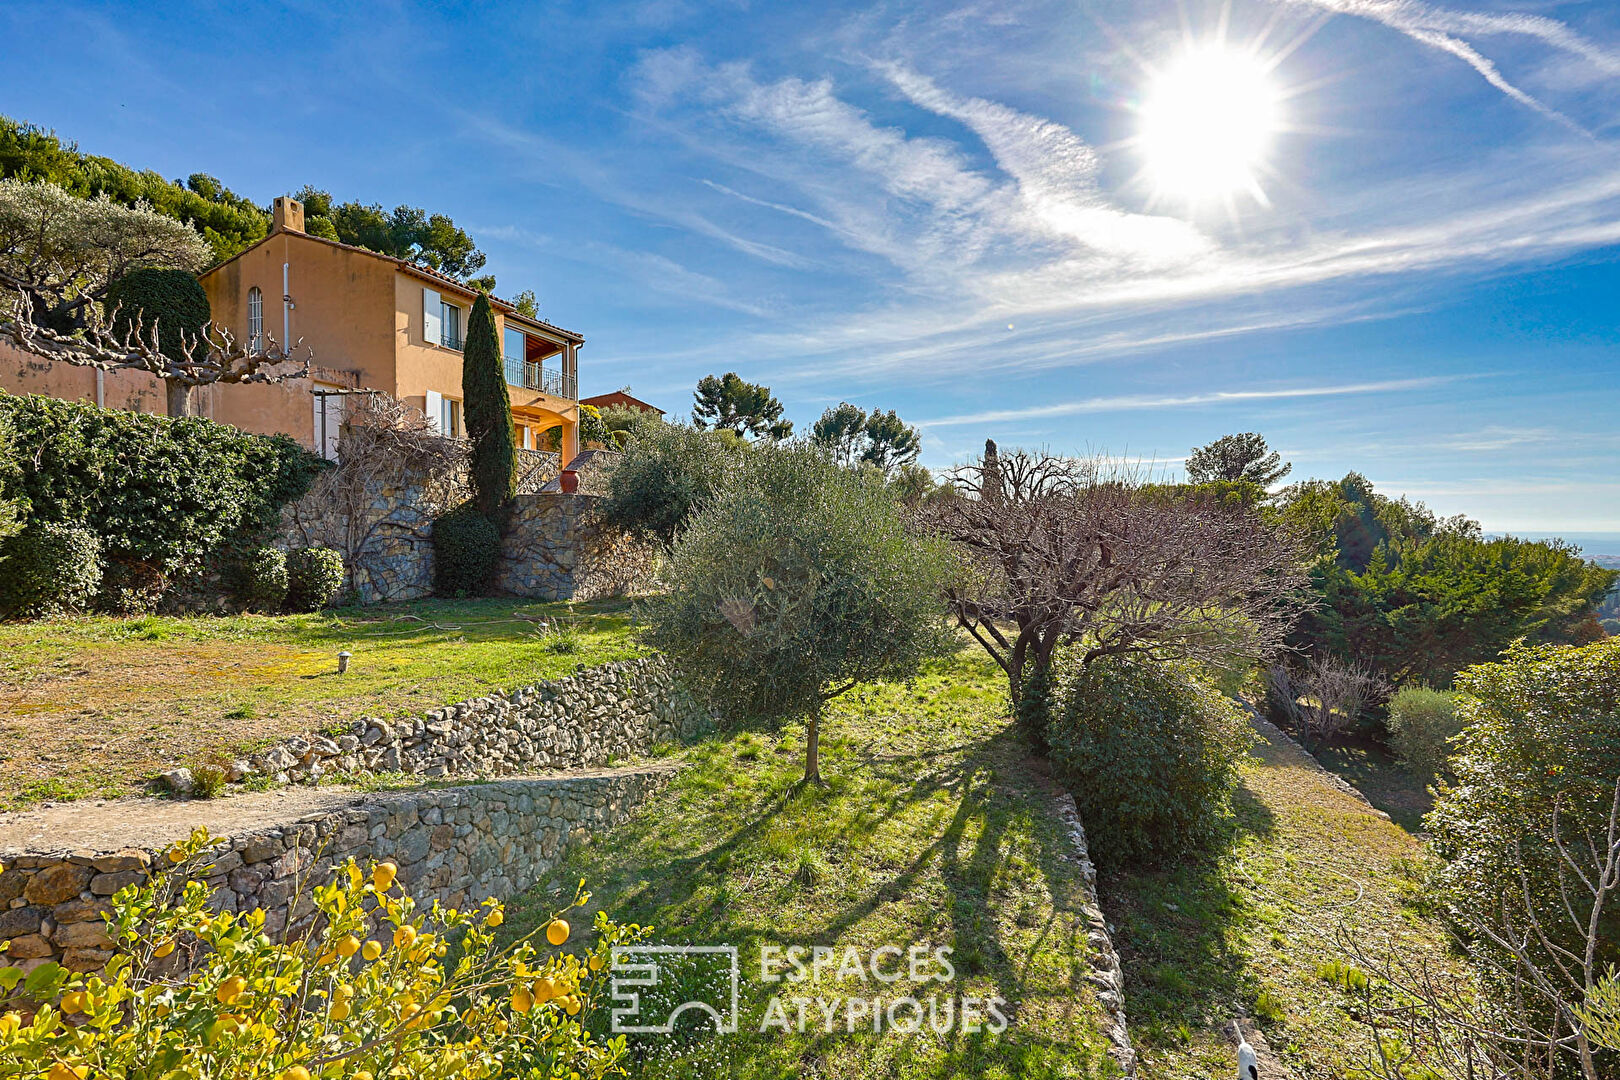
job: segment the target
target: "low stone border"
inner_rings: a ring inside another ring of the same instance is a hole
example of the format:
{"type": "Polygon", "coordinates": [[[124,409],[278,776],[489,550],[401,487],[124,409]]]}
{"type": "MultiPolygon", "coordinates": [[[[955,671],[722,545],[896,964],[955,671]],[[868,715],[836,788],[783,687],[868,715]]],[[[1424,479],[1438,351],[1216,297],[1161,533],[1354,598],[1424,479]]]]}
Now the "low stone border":
{"type": "Polygon", "coordinates": [[[1090,857],[1085,831],[1073,795],[1066,792],[1055,799],[1056,812],[1067,832],[1074,851],[1074,858],[1087,884],[1089,898],[1082,909],[1087,925],[1087,939],[1091,949],[1092,971],[1086,978],[1097,988],[1097,997],[1109,1017],[1104,1031],[1112,1045],[1108,1053],[1128,1076],[1136,1076],[1136,1054],[1132,1046],[1126,1021],[1124,995],[1124,977],[1120,959],[1113,946],[1107,921],[1099,905],[1096,869],[1090,857]]]}
{"type": "MultiPolygon", "coordinates": [[[[231,835],[206,874],[215,907],[225,911],[266,910],[266,930],[275,935],[307,926],[314,918],[307,896],[297,905],[297,895],[325,877],[330,867],[349,858],[395,861],[401,886],[417,900],[464,908],[490,897],[506,899],[535,885],[563,858],[568,849],[621,822],[675,773],[674,765],[652,766],[366,796],[334,795],[331,803],[294,821],[231,835]]],[[[0,939],[11,943],[1,962],[28,970],[53,960],[75,971],[100,970],[112,956],[103,918],[117,889],[141,881],[164,849],[189,834],[189,827],[168,820],[132,846],[115,851],[0,850],[0,939]]],[[[276,797],[266,793],[231,801],[243,804],[276,797]]],[[[8,826],[27,829],[24,814],[8,826]]]]}
{"type": "MultiPolygon", "coordinates": [[[[356,721],[346,734],[298,736],[230,765],[226,778],[231,782],[267,775],[275,784],[315,782],[328,773],[397,772],[433,778],[523,775],[547,770],[594,767],[612,760],[644,756],[657,742],[687,742],[713,728],[713,715],[679,684],[665,658],[650,656],[604,664],[569,676],[432,710],[421,717],[393,720],[371,717],[356,721]]],[[[177,768],[161,775],[165,786],[179,794],[189,794],[195,782],[190,770],[177,768]]]]}

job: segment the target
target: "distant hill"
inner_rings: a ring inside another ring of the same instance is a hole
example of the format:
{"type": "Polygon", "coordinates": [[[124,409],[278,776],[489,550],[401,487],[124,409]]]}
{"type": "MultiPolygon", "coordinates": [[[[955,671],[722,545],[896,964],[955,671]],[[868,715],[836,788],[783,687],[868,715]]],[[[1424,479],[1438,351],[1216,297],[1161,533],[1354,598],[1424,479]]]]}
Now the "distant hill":
{"type": "Polygon", "coordinates": [[[1586,558],[1600,566],[1610,569],[1620,569],[1620,555],[1587,555],[1586,558]]]}

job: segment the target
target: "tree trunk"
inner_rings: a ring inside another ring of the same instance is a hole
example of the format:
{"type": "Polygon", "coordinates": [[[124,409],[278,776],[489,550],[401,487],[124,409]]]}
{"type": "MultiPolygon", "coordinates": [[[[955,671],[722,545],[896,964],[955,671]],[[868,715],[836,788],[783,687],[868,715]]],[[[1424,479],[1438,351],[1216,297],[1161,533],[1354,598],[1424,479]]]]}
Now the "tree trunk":
{"type": "Polygon", "coordinates": [[[804,784],[814,784],[818,786],[825,786],[819,771],[819,741],[820,707],[818,702],[817,708],[808,718],[806,724],[806,735],[807,739],[804,784]]]}
{"type": "Polygon", "coordinates": [[[170,417],[175,418],[193,415],[191,404],[191,388],[178,380],[166,380],[165,384],[167,400],[167,410],[170,417]]]}

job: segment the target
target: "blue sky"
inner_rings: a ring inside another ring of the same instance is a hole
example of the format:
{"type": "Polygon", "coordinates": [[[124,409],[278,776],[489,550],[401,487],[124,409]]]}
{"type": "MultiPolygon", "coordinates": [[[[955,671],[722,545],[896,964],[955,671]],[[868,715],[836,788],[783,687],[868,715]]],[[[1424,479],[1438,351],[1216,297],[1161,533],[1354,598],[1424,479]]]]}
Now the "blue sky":
{"type": "Polygon", "coordinates": [[[1304,478],[1363,471],[1382,489],[1478,518],[1491,531],[1620,533],[1620,260],[1620,5],[1477,1],[1455,9],[1413,0],[1263,0],[941,4],[762,4],[659,0],[621,4],[100,4],[11,0],[0,11],[0,111],[53,128],[85,149],[177,177],[203,170],[261,201],[309,182],[344,197],[446,211],[477,237],[505,296],[532,287],[547,318],[588,336],[580,367],[587,393],[623,386],[680,413],[698,376],[730,369],[773,386],[801,428],[839,399],[896,410],[924,431],[926,464],[946,467],[985,440],[1144,457],[1172,470],[1189,448],[1229,431],[1261,430],[1304,478]],[[1263,67],[1281,115],[1248,192],[1192,202],[1162,190],[1138,139],[1166,70],[1213,41],[1263,67]]]}

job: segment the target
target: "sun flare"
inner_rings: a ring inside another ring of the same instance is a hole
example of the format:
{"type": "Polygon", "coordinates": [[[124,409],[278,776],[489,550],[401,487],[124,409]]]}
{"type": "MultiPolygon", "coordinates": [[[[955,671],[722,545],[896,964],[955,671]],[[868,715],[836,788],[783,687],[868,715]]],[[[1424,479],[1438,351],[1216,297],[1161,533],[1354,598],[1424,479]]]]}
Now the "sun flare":
{"type": "Polygon", "coordinates": [[[1192,46],[1154,73],[1139,111],[1140,127],[1136,141],[1142,155],[1145,178],[1157,197],[1195,204],[1213,201],[1228,202],[1244,192],[1263,204],[1268,202],[1259,181],[1275,136],[1283,124],[1281,96],[1271,77],[1270,64],[1262,56],[1223,45],[1192,46]]]}

